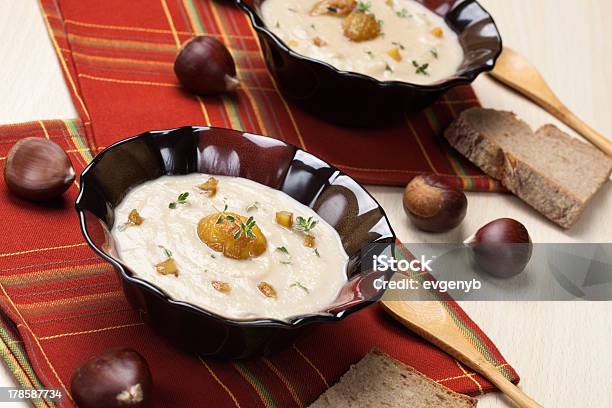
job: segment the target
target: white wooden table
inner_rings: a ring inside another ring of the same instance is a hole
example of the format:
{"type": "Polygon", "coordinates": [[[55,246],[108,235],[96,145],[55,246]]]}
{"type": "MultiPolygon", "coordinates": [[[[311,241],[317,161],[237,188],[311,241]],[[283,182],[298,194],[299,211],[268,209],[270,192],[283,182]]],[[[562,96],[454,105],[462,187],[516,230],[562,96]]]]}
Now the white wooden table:
{"type": "MultiPolygon", "coordinates": [[[[546,407],[612,407],[612,302],[464,302],[462,306],[493,340],[522,377],[521,387],[546,407]]],[[[538,67],[561,98],[576,113],[605,135],[612,136],[612,25],[608,24],[612,13],[612,1],[606,0],[481,0],[483,4],[495,17],[506,44],[523,53],[538,67]]],[[[42,119],[73,118],[76,114],[40,14],[36,0],[0,0],[0,124],[42,119]]],[[[399,237],[406,242],[457,242],[490,220],[501,217],[511,217],[523,221],[535,242],[612,242],[612,183],[607,184],[572,231],[566,232],[556,227],[513,196],[470,192],[468,215],[460,228],[446,234],[430,235],[415,230],[406,219],[401,204],[401,188],[369,187],[386,210],[399,237]]],[[[474,84],[484,106],[514,111],[535,127],[545,123],[560,124],[543,111],[483,75],[474,84]]],[[[479,408],[512,406],[502,395],[492,394],[480,398],[479,408]]],[[[13,381],[6,369],[0,366],[0,386],[11,385],[13,381]]],[[[23,408],[27,404],[15,403],[2,406],[23,408]]]]}

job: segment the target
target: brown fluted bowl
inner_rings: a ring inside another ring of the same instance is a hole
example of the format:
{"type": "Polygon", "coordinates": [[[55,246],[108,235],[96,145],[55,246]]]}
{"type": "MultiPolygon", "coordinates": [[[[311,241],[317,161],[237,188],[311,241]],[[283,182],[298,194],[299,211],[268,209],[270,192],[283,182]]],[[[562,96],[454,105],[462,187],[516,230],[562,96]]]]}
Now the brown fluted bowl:
{"type": "Polygon", "coordinates": [[[368,262],[361,263],[376,254],[393,250],[395,236],[383,209],[363,187],[333,166],[300,149],[271,138],[225,129],[202,127],[183,127],[170,130],[148,132],[116,143],[98,154],[81,175],[80,192],[75,203],[84,237],[96,253],[113,266],[121,279],[126,297],[147,323],[180,345],[203,355],[227,358],[243,358],[271,352],[288,343],[305,328],[317,323],[338,321],[378,300],[384,292],[372,284],[382,273],[369,270],[368,262]],[[271,319],[235,320],[221,316],[196,306],[170,298],[163,289],[137,277],[118,257],[110,231],[115,221],[114,210],[130,189],[144,182],[166,175],[196,173],[243,177],[282,191],[315,211],[337,231],[349,258],[346,270],[348,281],[333,304],[322,310],[280,321],[271,319]]]}
{"type": "Polygon", "coordinates": [[[291,50],[282,40],[266,27],[260,14],[260,7],[265,0],[236,0],[237,4],[246,12],[254,29],[258,34],[267,66],[284,97],[311,113],[325,120],[341,125],[371,127],[388,125],[407,114],[417,113],[451,88],[473,82],[480,73],[491,70],[502,49],[502,40],[494,21],[490,14],[475,0],[416,0],[421,4],[444,18],[449,27],[457,33],[464,52],[464,60],[455,75],[429,85],[420,85],[398,81],[381,81],[366,75],[339,70],[328,64],[299,54],[291,50]]]}

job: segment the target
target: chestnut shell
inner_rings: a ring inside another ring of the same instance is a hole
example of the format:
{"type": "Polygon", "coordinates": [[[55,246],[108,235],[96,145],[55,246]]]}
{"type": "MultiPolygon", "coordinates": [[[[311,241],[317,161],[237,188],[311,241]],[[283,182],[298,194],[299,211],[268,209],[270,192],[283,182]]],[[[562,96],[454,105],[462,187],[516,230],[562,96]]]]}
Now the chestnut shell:
{"type": "Polygon", "coordinates": [[[195,94],[204,95],[214,95],[234,90],[237,85],[235,63],[231,54],[224,44],[215,38],[204,36],[197,36],[185,43],[177,55],[174,65],[175,74],[185,89],[195,94]]]}
{"type": "Polygon", "coordinates": [[[531,258],[533,246],[530,236],[525,226],[520,222],[510,218],[500,218],[489,223],[479,229],[466,243],[471,247],[473,259],[481,269],[494,276],[505,278],[516,276],[524,270],[531,258]]]}
{"type": "Polygon", "coordinates": [[[79,408],[137,408],[146,407],[150,400],[152,385],[151,374],[146,360],[137,352],[128,348],[113,348],[87,361],[81,366],[74,370],[71,380],[71,389],[73,397],[79,408]]]}
{"type": "Polygon", "coordinates": [[[7,187],[13,193],[22,198],[33,201],[44,201],[54,199],[64,193],[74,181],[75,173],[68,155],[59,145],[47,139],[34,137],[29,137],[20,140],[9,150],[4,169],[4,176],[7,187]]]}
{"type": "Polygon", "coordinates": [[[412,179],[405,189],[403,199],[404,210],[416,227],[422,230],[430,232],[444,232],[456,227],[462,222],[466,215],[467,209],[467,199],[464,193],[445,182],[441,177],[434,174],[420,175],[412,179]]]}

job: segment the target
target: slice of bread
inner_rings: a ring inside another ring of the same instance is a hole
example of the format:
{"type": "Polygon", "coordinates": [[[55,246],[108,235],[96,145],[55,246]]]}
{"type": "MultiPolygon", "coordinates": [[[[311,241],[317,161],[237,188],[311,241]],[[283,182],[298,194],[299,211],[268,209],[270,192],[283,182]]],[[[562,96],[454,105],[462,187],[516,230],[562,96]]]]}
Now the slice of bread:
{"type": "Polygon", "coordinates": [[[510,112],[479,108],[472,108],[461,113],[445,132],[445,136],[452,146],[492,177],[501,181],[506,188],[554,222],[564,228],[569,228],[575,224],[588,202],[608,179],[612,168],[612,160],[596,148],[571,137],[552,125],[545,125],[534,133],[530,127],[510,112]]]}
{"type": "Polygon", "coordinates": [[[410,367],[392,358],[378,349],[373,349],[361,360],[350,368],[342,377],[339,382],[330,388],[317,399],[309,408],[368,408],[375,407],[398,408],[453,408],[476,407],[476,400],[468,396],[456,393],[442,385],[437,383],[410,367]]]}

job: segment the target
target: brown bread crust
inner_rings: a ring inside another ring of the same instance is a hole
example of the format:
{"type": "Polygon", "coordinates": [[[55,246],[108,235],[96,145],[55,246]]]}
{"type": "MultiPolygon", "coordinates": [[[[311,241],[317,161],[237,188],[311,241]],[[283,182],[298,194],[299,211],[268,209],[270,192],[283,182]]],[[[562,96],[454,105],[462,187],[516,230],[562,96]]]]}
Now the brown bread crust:
{"type": "MultiPolygon", "coordinates": [[[[594,194],[608,178],[603,178],[595,185],[591,194],[585,197],[578,197],[554,180],[549,175],[537,170],[529,163],[518,158],[510,151],[505,150],[487,135],[480,132],[470,119],[470,111],[480,110],[481,119],[488,114],[497,115],[495,122],[504,121],[511,124],[522,132],[528,132],[533,135],[530,127],[519,119],[511,112],[501,112],[474,108],[464,112],[449,126],[444,135],[451,145],[490,176],[500,181],[510,191],[551,220],[564,228],[569,228],[573,226],[594,194]]],[[[593,155],[598,157],[599,152],[590,146],[575,139],[571,139],[552,125],[545,125],[536,133],[545,132],[552,132],[570,148],[577,149],[593,149],[593,155]]],[[[608,159],[602,156],[603,161],[608,159]]]]}

